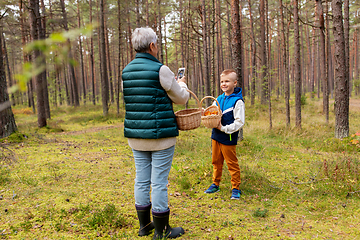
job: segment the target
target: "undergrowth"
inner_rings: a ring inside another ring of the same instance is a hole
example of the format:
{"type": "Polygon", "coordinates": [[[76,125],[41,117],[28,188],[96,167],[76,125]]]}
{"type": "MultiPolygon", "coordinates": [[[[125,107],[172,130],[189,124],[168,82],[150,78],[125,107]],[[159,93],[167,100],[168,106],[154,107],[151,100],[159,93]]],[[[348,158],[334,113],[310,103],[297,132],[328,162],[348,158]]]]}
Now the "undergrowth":
{"type": "MultiPolygon", "coordinates": [[[[360,162],[359,158],[360,122],[352,119],[360,119],[360,112],[351,107],[350,136],[340,140],[334,138],[334,112],[330,111],[330,121],[327,125],[321,109],[321,101],[304,97],[302,108],[303,119],[302,130],[285,124],[285,105],[274,98],[273,111],[273,128],[269,130],[267,106],[246,104],[246,121],[244,129],[244,139],[237,145],[237,153],[241,170],[241,197],[239,201],[230,200],[231,190],[231,178],[225,163],[219,192],[214,194],[203,194],[212,181],[211,146],[211,130],[202,126],[196,130],[182,131],[177,139],[175,154],[169,178],[169,206],[171,210],[170,226],[183,226],[186,232],[182,239],[261,239],[278,238],[313,239],[356,238],[360,233],[357,227],[360,223],[357,217],[360,213],[358,206],[360,202],[360,162]]],[[[133,188],[135,173],[132,152],[123,135],[123,109],[119,116],[113,106],[107,117],[102,117],[102,107],[89,105],[81,107],[57,107],[52,110],[52,116],[46,128],[38,129],[36,125],[36,116],[28,108],[17,106],[14,111],[19,131],[0,141],[0,239],[137,239],[139,227],[134,204],[133,188]]],[[[193,98],[188,107],[197,107],[193,98]]],[[[175,111],[184,108],[175,104],[175,111]]],[[[151,235],[141,239],[151,239],[151,235]]]]}

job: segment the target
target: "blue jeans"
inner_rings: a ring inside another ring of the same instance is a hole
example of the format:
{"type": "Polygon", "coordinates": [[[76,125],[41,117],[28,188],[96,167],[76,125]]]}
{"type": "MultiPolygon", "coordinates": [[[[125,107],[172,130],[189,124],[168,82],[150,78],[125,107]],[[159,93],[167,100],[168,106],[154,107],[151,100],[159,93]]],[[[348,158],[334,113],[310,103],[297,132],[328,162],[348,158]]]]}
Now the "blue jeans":
{"type": "Polygon", "coordinates": [[[132,149],[135,161],[136,173],[135,183],[134,187],[135,201],[136,206],[143,206],[152,203],[152,210],[156,212],[163,212],[168,210],[168,195],[167,191],[168,177],[171,168],[175,147],[175,145],[167,149],[156,151],[139,151],[132,149]],[[150,199],[150,185],[152,190],[151,193],[151,202],[150,199]]]}

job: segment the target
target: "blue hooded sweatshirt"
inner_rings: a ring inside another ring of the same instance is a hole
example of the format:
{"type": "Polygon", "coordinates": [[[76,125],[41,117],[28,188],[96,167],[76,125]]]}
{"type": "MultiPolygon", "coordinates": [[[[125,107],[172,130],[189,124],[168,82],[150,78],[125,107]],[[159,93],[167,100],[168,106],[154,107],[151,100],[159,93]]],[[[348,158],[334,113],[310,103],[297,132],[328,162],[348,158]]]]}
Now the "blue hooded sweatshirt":
{"type": "MultiPolygon", "coordinates": [[[[242,90],[240,87],[236,87],[231,95],[227,96],[224,93],[217,98],[218,101],[220,105],[220,108],[223,114],[221,121],[221,124],[224,126],[231,124],[234,122],[234,113],[233,111],[236,104],[238,100],[242,100],[243,102],[242,90]]],[[[239,131],[234,132],[230,135],[223,132],[215,128],[213,128],[211,138],[225,145],[236,145],[237,143],[238,135],[239,131]]]]}

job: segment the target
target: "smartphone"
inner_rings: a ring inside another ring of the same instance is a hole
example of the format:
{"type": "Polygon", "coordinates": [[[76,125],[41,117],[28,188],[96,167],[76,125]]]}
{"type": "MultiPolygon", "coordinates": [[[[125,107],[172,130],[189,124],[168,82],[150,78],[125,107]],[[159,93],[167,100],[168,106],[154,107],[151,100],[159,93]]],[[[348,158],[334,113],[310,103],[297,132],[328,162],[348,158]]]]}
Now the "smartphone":
{"type": "Polygon", "coordinates": [[[185,68],[179,68],[178,70],[177,79],[179,79],[185,76],[185,68]]]}

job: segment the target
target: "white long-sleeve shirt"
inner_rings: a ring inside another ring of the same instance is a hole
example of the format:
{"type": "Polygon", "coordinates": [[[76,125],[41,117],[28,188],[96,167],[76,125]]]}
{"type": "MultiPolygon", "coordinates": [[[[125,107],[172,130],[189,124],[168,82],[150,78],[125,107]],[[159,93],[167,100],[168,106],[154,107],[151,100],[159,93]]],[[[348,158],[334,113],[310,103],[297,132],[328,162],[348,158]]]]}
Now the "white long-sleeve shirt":
{"type": "MultiPolygon", "coordinates": [[[[170,68],[163,64],[159,71],[159,78],[161,86],[162,86],[171,100],[176,104],[186,104],[189,98],[189,92],[186,90],[188,89],[186,83],[180,82],[179,84],[175,79],[175,75],[170,69],[170,68]]],[[[149,139],[128,138],[128,143],[130,147],[136,150],[141,151],[156,151],[166,149],[175,145],[176,143],[176,137],[169,137],[171,138],[149,139]]]]}
{"type": "MultiPolygon", "coordinates": [[[[236,102],[236,103],[233,110],[234,116],[234,122],[231,124],[224,126],[221,127],[221,131],[226,133],[227,134],[231,134],[239,130],[244,126],[245,122],[245,105],[243,101],[240,100],[236,102]]],[[[217,106],[216,105],[216,102],[214,101],[213,105],[217,106]]]]}

